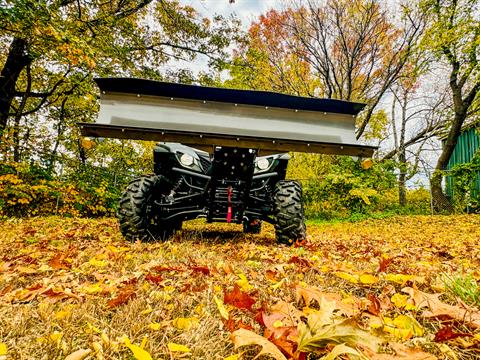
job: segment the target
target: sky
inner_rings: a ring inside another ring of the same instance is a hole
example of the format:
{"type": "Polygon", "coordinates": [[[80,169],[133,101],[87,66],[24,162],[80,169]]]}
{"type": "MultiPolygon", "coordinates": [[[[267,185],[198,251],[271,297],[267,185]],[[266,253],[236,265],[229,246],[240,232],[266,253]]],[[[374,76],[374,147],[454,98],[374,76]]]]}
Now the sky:
{"type": "Polygon", "coordinates": [[[249,23],[260,15],[272,8],[281,8],[284,1],[282,0],[237,0],[233,3],[229,3],[229,0],[180,0],[180,3],[186,5],[190,5],[205,16],[209,16],[216,14],[227,16],[233,13],[242,21],[242,25],[247,28],[249,23]]]}

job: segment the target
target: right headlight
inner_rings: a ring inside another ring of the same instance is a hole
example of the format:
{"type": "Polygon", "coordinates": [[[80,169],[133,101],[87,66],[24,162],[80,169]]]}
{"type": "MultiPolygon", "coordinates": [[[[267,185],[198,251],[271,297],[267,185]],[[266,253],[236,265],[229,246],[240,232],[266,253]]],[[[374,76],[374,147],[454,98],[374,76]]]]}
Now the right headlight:
{"type": "Polygon", "coordinates": [[[261,170],[265,170],[269,168],[270,164],[270,161],[266,158],[259,158],[256,163],[257,167],[261,170]]]}
{"type": "Polygon", "coordinates": [[[192,166],[194,162],[194,158],[190,155],[185,153],[180,156],[180,161],[182,165],[187,166],[192,166]]]}

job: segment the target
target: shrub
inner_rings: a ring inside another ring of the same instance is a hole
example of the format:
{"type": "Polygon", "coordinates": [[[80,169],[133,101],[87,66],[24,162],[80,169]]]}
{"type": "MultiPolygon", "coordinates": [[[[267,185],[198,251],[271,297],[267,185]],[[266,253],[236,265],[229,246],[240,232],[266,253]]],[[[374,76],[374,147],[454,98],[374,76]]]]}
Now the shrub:
{"type": "Polygon", "coordinates": [[[39,216],[56,214],[68,216],[86,216],[93,217],[114,215],[117,200],[120,192],[106,181],[95,183],[61,181],[50,177],[35,165],[30,165],[14,163],[1,163],[0,168],[0,216],[14,216],[18,217],[29,216],[39,216]]]}

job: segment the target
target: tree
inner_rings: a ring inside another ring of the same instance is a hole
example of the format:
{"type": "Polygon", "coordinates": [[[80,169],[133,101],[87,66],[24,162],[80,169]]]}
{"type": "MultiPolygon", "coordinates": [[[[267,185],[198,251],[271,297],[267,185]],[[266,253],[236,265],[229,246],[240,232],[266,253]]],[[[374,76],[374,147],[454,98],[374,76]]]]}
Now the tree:
{"type": "Polygon", "coordinates": [[[231,77],[224,82],[223,86],[245,89],[267,90],[303,96],[315,96],[315,89],[320,85],[313,75],[310,64],[300,57],[291,47],[291,42],[295,41],[294,35],[286,24],[289,17],[296,16],[296,10],[290,9],[281,12],[271,8],[266,14],[260,15],[257,21],[252,22],[245,37],[239,42],[238,47],[234,52],[232,64],[226,64],[231,77]]]}
{"type": "MultiPolygon", "coordinates": [[[[14,153],[13,160],[20,160],[22,153],[21,148],[29,148],[27,142],[33,138],[30,130],[58,128],[57,135],[74,134],[72,127],[75,121],[91,119],[96,108],[95,87],[82,85],[91,82],[93,76],[146,76],[150,78],[162,79],[165,75],[158,69],[173,59],[181,61],[190,61],[200,54],[208,58],[213,67],[226,57],[225,49],[234,35],[237,23],[227,21],[220,16],[202,20],[193,8],[181,5],[175,0],[121,0],[111,2],[78,0],[58,0],[49,2],[28,0],[0,2],[0,44],[7,49],[0,57],[0,97],[0,140],[6,153],[14,153]],[[89,102],[86,113],[69,112],[78,116],[65,123],[65,113],[87,98],[89,102]],[[46,120],[64,123],[44,126],[38,122],[46,120]]],[[[42,134],[42,138],[48,141],[53,154],[58,150],[58,141],[42,134]]]]}
{"type": "Polygon", "coordinates": [[[315,0],[298,1],[293,7],[280,12],[272,10],[251,25],[246,43],[235,56],[237,67],[231,70],[232,79],[231,84],[274,90],[302,95],[365,102],[369,105],[359,119],[357,137],[363,136],[371,119],[381,119],[375,116],[376,108],[383,96],[398,79],[405,64],[423,29],[423,19],[419,13],[405,8],[402,23],[397,25],[390,20],[385,9],[375,0],[336,1],[323,3],[315,0]]]}
{"type": "Polygon", "coordinates": [[[315,0],[306,0],[305,11],[300,11],[298,17],[291,17],[289,25],[293,30],[301,45],[297,50],[311,66],[321,83],[320,96],[367,103],[367,108],[359,118],[357,134],[358,139],[365,133],[367,126],[373,118],[378,104],[386,92],[398,79],[423,29],[422,15],[404,6],[404,16],[402,23],[396,24],[390,20],[386,10],[376,0],[359,0],[351,1],[341,0],[329,2],[322,6],[315,0]]]}
{"type": "Polygon", "coordinates": [[[427,0],[422,3],[424,10],[430,17],[430,24],[424,40],[425,49],[431,51],[439,60],[448,64],[449,70],[449,84],[453,109],[452,117],[447,127],[447,137],[431,178],[431,188],[435,209],[439,211],[452,208],[448,200],[441,187],[443,173],[454,150],[461,132],[465,121],[479,110],[478,101],[480,89],[480,67],[478,58],[480,49],[480,22],[478,10],[480,3],[476,0],[427,0]]]}
{"type": "Polygon", "coordinates": [[[395,159],[397,164],[398,176],[399,204],[404,207],[407,201],[406,196],[406,181],[411,179],[417,172],[423,160],[424,153],[428,150],[426,147],[433,137],[437,136],[444,125],[444,118],[442,114],[448,107],[449,103],[445,101],[446,91],[442,88],[445,84],[439,83],[431,84],[432,75],[428,70],[429,58],[421,51],[416,51],[405,66],[397,83],[391,87],[390,91],[392,95],[390,123],[385,135],[378,144],[385,150],[378,155],[381,160],[395,159]]]}

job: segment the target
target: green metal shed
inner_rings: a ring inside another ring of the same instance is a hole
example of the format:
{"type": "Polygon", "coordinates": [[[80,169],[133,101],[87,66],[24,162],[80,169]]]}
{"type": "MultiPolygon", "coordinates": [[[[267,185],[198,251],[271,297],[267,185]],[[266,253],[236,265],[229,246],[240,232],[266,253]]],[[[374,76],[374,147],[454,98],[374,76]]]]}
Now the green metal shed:
{"type": "MultiPolygon", "coordinates": [[[[454,165],[470,162],[474,154],[480,147],[480,123],[475,126],[469,127],[463,131],[459,138],[456,146],[447,166],[447,170],[451,170],[454,165]]],[[[446,176],[446,193],[451,199],[455,196],[453,186],[454,179],[450,176],[446,176]]],[[[480,172],[476,178],[472,195],[475,197],[480,193],[480,172]]]]}

